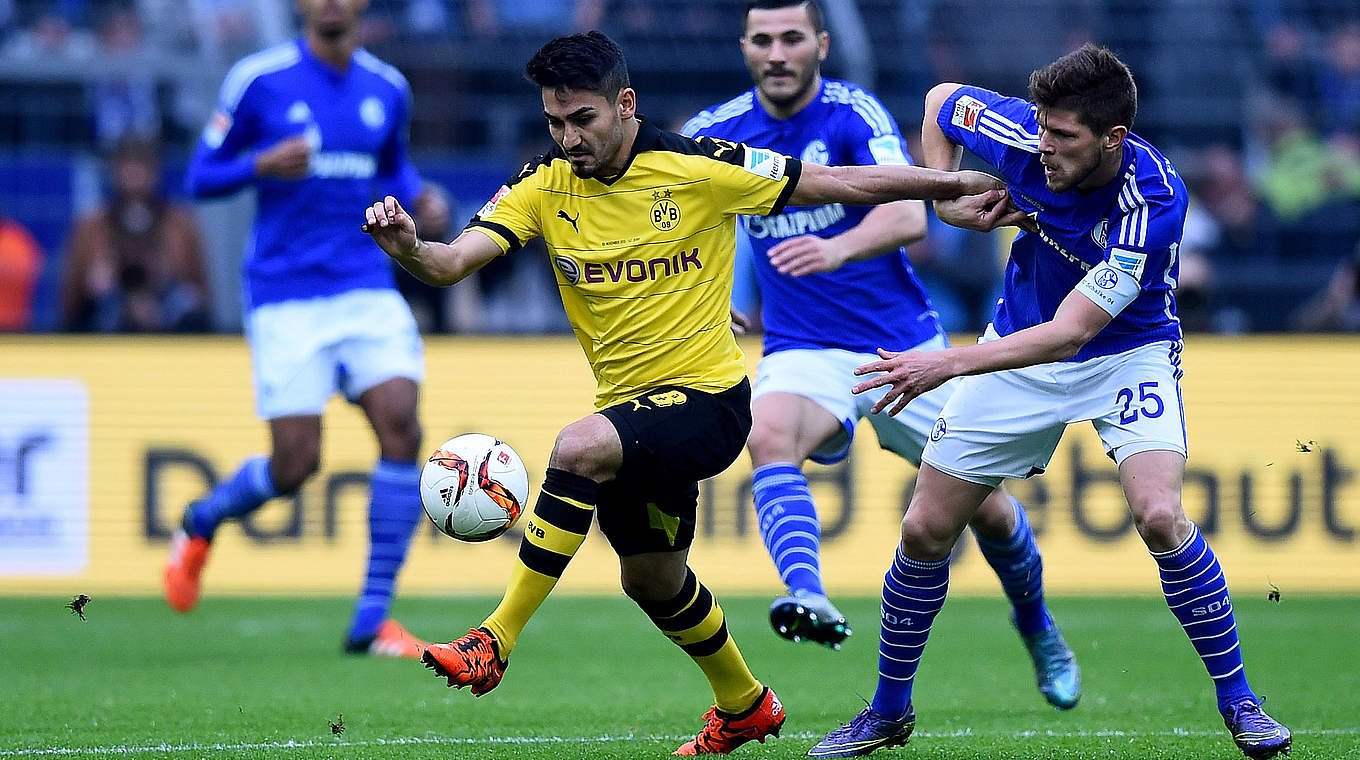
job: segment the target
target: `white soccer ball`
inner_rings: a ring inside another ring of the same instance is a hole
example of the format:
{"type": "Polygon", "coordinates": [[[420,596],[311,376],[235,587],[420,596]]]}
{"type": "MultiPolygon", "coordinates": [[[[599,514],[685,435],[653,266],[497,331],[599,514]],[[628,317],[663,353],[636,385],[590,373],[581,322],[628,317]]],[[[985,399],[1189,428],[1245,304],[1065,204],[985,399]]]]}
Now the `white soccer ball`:
{"type": "Polygon", "coordinates": [[[471,542],[486,541],[500,536],[517,521],[528,499],[528,475],[522,460],[510,446],[490,435],[470,433],[454,437],[443,444],[430,456],[421,473],[420,496],[426,513],[440,530],[455,539],[471,542]]]}

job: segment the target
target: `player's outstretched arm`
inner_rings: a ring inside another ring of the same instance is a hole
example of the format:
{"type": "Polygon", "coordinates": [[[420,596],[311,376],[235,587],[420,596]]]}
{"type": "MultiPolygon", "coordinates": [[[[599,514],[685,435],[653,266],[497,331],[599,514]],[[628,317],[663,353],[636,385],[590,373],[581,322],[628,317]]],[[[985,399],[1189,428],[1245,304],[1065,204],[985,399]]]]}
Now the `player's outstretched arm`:
{"type": "Polygon", "coordinates": [[[463,279],[501,254],[502,250],[490,237],[475,230],[464,231],[456,240],[449,244],[420,240],[413,217],[400,205],[394,196],[389,195],[365,209],[365,220],[362,230],[371,235],[380,248],[408,271],[427,284],[442,286],[451,285],[463,279]]]}
{"type": "Polygon", "coordinates": [[[856,369],[856,375],[873,375],[851,389],[856,394],[878,387],[889,386],[888,392],[872,408],[874,414],[890,407],[889,414],[896,415],[913,399],[954,377],[979,374],[1063,360],[1075,354],[1110,322],[1112,316],[1086,296],[1074,290],[1063,301],[1050,321],[1021,330],[996,340],[939,351],[917,351],[893,352],[879,349],[880,361],[868,363],[856,369]]]}
{"type": "Polygon", "coordinates": [[[986,230],[1016,222],[1017,215],[1024,217],[1009,203],[1004,183],[987,174],[969,170],[955,172],[905,165],[826,166],[804,163],[798,183],[789,200],[789,205],[819,205],[836,202],[857,205],[874,205],[904,199],[942,200],[959,198],[976,218],[963,225],[971,229],[986,230]]]}
{"type": "Polygon", "coordinates": [[[901,200],[926,200],[945,199],[1003,190],[1004,184],[989,175],[973,171],[951,172],[915,166],[900,165],[825,166],[804,162],[800,176],[788,203],[797,206],[842,203],[856,205],[874,205],[901,200]]]}

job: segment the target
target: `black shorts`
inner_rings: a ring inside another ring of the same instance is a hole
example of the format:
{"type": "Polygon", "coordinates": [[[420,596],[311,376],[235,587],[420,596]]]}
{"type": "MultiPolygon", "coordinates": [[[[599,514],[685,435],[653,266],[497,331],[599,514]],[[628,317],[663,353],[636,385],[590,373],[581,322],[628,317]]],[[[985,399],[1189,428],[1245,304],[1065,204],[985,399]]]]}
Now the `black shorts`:
{"type": "Polygon", "coordinates": [[[715,395],[683,386],[664,386],[600,411],[615,426],[623,445],[623,464],[614,480],[601,484],[597,506],[599,526],[618,556],[688,549],[694,538],[699,482],[725,471],[740,455],[751,429],[750,384],[745,381],[715,395]]]}

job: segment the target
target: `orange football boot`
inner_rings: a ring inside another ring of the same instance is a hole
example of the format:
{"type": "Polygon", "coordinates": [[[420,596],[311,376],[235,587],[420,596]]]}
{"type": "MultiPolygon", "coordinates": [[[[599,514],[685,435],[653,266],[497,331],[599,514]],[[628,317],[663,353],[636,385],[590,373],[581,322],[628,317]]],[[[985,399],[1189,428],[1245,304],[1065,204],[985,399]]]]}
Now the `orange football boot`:
{"type": "Polygon", "coordinates": [[[383,621],[373,639],[366,647],[356,650],[346,650],[352,653],[361,653],[377,656],[420,659],[428,644],[412,634],[395,620],[390,618],[383,621]]]}
{"type": "Polygon", "coordinates": [[[166,601],[172,609],[183,614],[194,610],[200,594],[202,570],[207,560],[210,547],[208,539],[197,536],[192,536],[180,527],[172,536],[170,555],[164,570],[163,581],[166,601]]]}
{"type": "Polygon", "coordinates": [[[787,716],[781,703],[773,691],[767,686],[753,708],[745,716],[737,717],[721,714],[715,706],[704,715],[705,724],[695,739],[685,743],[675,751],[672,755],[728,754],[741,745],[753,740],[764,743],[766,736],[778,736],[787,716]]]}
{"type": "Polygon", "coordinates": [[[508,663],[500,658],[498,645],[493,635],[484,628],[474,628],[466,635],[448,644],[431,644],[424,651],[422,660],[426,667],[435,671],[437,675],[447,678],[449,686],[461,688],[467,685],[474,696],[485,695],[500,683],[508,663]]]}

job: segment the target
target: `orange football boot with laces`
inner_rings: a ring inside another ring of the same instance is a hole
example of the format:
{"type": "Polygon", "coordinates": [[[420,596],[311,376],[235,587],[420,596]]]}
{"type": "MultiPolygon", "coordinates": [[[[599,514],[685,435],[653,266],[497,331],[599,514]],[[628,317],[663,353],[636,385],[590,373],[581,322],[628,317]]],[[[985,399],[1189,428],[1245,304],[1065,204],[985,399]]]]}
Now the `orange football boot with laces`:
{"type": "Polygon", "coordinates": [[[201,586],[201,574],[209,553],[210,543],[206,538],[191,535],[181,528],[176,530],[172,537],[170,555],[164,570],[163,579],[166,600],[170,607],[179,613],[187,613],[194,609],[199,597],[201,586]]]}
{"type": "Polygon", "coordinates": [[[447,678],[449,686],[461,688],[467,685],[474,696],[482,696],[496,687],[500,682],[508,663],[500,658],[498,644],[490,632],[483,628],[474,628],[466,635],[448,644],[431,644],[425,650],[421,658],[426,667],[435,671],[437,675],[447,678]]]}
{"type": "Polygon", "coordinates": [[[395,620],[390,618],[383,621],[374,637],[367,641],[347,641],[343,650],[348,654],[362,654],[378,656],[419,659],[423,653],[428,644],[412,634],[395,620]]]}
{"type": "Polygon", "coordinates": [[[708,754],[728,754],[741,745],[753,740],[764,743],[766,736],[778,736],[787,716],[781,703],[773,691],[767,686],[753,708],[741,716],[731,716],[720,713],[715,706],[704,715],[705,724],[695,739],[685,743],[672,754],[681,756],[708,754]]]}

